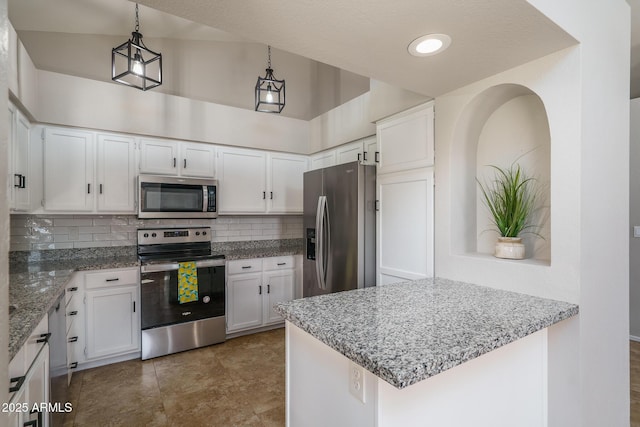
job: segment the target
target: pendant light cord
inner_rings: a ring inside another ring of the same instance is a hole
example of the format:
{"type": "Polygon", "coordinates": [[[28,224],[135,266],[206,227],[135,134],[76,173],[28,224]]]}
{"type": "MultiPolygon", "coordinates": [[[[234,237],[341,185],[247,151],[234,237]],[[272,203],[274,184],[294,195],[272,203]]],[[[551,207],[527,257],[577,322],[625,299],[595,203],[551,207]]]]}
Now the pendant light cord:
{"type": "Polygon", "coordinates": [[[269,44],[268,47],[268,68],[271,69],[271,48],[269,44]]]}

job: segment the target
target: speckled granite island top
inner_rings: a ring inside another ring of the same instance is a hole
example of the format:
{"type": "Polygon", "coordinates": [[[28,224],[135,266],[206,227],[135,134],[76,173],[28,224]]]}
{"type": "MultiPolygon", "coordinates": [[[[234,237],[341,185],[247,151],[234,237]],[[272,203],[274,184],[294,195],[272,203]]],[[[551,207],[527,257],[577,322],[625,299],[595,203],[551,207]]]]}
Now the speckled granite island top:
{"type": "Polygon", "coordinates": [[[289,321],[400,390],[577,314],[578,305],[443,279],[435,278],[382,286],[296,300],[279,304],[274,308],[289,321]]]}

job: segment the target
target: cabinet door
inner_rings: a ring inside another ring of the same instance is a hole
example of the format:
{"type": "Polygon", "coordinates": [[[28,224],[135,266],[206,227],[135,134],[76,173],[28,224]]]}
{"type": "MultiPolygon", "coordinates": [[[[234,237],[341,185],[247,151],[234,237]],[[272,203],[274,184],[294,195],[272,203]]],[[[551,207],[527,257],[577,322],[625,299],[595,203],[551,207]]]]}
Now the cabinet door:
{"type": "Polygon", "coordinates": [[[378,175],[378,189],[379,211],[377,217],[377,284],[383,284],[403,279],[410,280],[432,277],[434,273],[434,212],[433,199],[434,189],[432,168],[425,168],[420,170],[383,175],[378,175]]]}
{"type": "Polygon", "coordinates": [[[94,207],[94,195],[96,191],[93,179],[94,175],[94,133],[63,129],[47,128],[45,132],[44,149],[44,209],[48,211],[92,211],[94,207]]]}
{"type": "Polygon", "coordinates": [[[10,180],[14,187],[14,201],[13,208],[17,211],[26,211],[30,209],[30,187],[32,183],[29,168],[29,136],[30,122],[17,110],[15,116],[15,122],[11,125],[15,126],[15,131],[13,134],[12,152],[13,158],[13,176],[14,180],[10,180]],[[15,180],[17,174],[20,178],[17,188],[15,180]]]}
{"type": "Polygon", "coordinates": [[[97,152],[97,184],[98,188],[97,209],[102,212],[122,212],[133,213],[135,209],[135,142],[133,138],[129,137],[109,135],[98,135],[97,152]]]}
{"type": "Polygon", "coordinates": [[[268,212],[273,213],[303,213],[303,174],[308,170],[308,160],[306,156],[300,156],[281,154],[269,154],[268,184],[269,188],[268,201],[268,212]]]}
{"type": "Polygon", "coordinates": [[[227,331],[230,332],[254,327],[258,327],[262,325],[262,303],[264,290],[262,284],[262,273],[251,273],[249,274],[244,274],[228,276],[227,285],[227,331]]]}
{"type": "Polygon", "coordinates": [[[294,270],[282,270],[278,271],[264,272],[264,281],[266,288],[263,300],[263,324],[269,324],[283,321],[283,318],[272,309],[276,303],[289,301],[293,299],[294,277],[294,270]]]}
{"type": "Polygon", "coordinates": [[[211,145],[200,143],[189,143],[183,142],[181,145],[181,175],[184,176],[210,178],[214,178],[215,172],[214,166],[215,160],[215,147],[211,145]]]}
{"type": "Polygon", "coordinates": [[[338,147],[336,150],[336,155],[337,159],[336,164],[340,164],[363,160],[363,146],[361,141],[357,141],[338,147]]]}
{"type": "Polygon", "coordinates": [[[314,154],[310,158],[310,170],[314,170],[336,165],[336,150],[329,150],[314,154]]]}
{"type": "Polygon", "coordinates": [[[378,173],[382,174],[430,166],[434,164],[434,116],[433,103],[428,103],[401,115],[389,118],[379,123],[377,127],[377,134],[380,152],[378,173]]]}
{"type": "Polygon", "coordinates": [[[38,423],[32,425],[43,426],[47,426],[49,414],[41,409],[45,409],[38,406],[49,401],[49,346],[45,345],[32,365],[26,390],[29,403],[30,411],[24,414],[23,423],[30,421],[38,421],[38,423]]]}
{"type": "Polygon", "coordinates": [[[219,214],[238,213],[262,213],[266,211],[266,199],[267,195],[266,180],[266,154],[261,151],[228,149],[218,149],[219,214]]]}
{"type": "Polygon", "coordinates": [[[179,143],[175,141],[168,141],[148,139],[141,139],[140,164],[140,173],[163,175],[178,175],[178,147],[179,143]]]}
{"type": "Polygon", "coordinates": [[[379,153],[377,137],[374,134],[374,136],[363,139],[363,150],[364,148],[363,156],[364,164],[371,165],[377,165],[379,161],[379,153]]]}
{"type": "Polygon", "coordinates": [[[20,187],[20,177],[15,175],[14,168],[13,154],[15,135],[15,127],[16,107],[9,103],[8,114],[8,153],[7,153],[9,161],[7,172],[7,193],[9,196],[9,206],[12,210],[15,206],[15,196],[16,186],[20,187]]]}
{"type": "Polygon", "coordinates": [[[112,288],[105,288],[86,291],[86,351],[87,359],[100,358],[140,350],[140,331],[137,302],[138,286],[119,286],[112,288]]]}

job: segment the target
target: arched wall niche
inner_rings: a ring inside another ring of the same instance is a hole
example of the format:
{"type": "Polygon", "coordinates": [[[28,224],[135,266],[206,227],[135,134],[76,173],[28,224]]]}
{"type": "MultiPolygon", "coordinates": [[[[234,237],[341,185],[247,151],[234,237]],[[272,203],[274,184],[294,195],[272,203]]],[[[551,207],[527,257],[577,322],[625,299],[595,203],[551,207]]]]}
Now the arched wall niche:
{"type": "Polygon", "coordinates": [[[550,263],[551,236],[550,231],[550,136],[548,119],[543,102],[537,94],[525,86],[514,84],[502,84],[487,89],[478,95],[465,107],[456,124],[451,149],[451,251],[456,254],[491,254],[498,235],[491,226],[490,215],[482,200],[476,177],[482,182],[493,178],[493,170],[488,165],[508,167],[515,162],[519,163],[528,174],[534,176],[541,188],[540,207],[536,214],[536,222],[541,224],[539,232],[543,239],[531,234],[523,236],[528,258],[550,263]]]}

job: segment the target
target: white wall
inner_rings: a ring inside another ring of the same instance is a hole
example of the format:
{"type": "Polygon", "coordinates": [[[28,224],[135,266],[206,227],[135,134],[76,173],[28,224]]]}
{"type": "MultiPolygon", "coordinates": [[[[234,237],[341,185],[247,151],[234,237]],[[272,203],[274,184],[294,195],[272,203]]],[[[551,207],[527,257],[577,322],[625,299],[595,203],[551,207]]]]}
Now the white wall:
{"type": "Polygon", "coordinates": [[[549,376],[550,414],[549,426],[574,425],[584,426],[629,425],[629,358],[628,349],[629,317],[627,309],[629,300],[629,48],[629,8],[626,1],[528,0],[536,7],[578,40],[580,44],[457,90],[436,99],[436,222],[438,231],[436,239],[436,275],[536,295],[579,302],[580,315],[563,333],[550,337],[550,370],[561,375],[549,376]],[[455,252],[452,243],[468,221],[464,208],[461,213],[453,208],[455,197],[474,178],[460,165],[465,163],[465,130],[456,129],[466,106],[487,89],[502,84],[518,84],[529,88],[541,98],[548,114],[551,146],[551,265],[496,260],[491,257],[455,252]]]}
{"type": "MultiPolygon", "coordinates": [[[[640,226],[640,97],[630,101],[630,162],[630,186],[629,190],[630,202],[630,235],[633,236],[633,226],[640,226]]],[[[630,293],[630,335],[640,341],[640,238],[635,238],[631,237],[629,242],[630,262],[629,270],[630,276],[630,285],[629,289],[630,293]]]]}
{"type": "Polygon", "coordinates": [[[306,154],[309,140],[309,122],[272,114],[268,114],[150,91],[144,92],[120,85],[38,70],[39,101],[37,118],[39,122],[171,138],[306,154]]]}
{"type": "MultiPolygon", "coordinates": [[[[9,237],[4,231],[0,236],[0,384],[8,385],[8,333],[9,329],[8,312],[8,259],[9,237]]],[[[7,5],[6,0],[0,0],[0,30],[3,34],[0,38],[0,105],[7,105],[8,101],[7,65],[8,61],[8,28],[7,5]]],[[[9,199],[7,173],[0,173],[0,180],[0,226],[0,230],[7,230],[9,226],[9,199]]],[[[8,170],[8,129],[7,114],[1,114],[0,119],[0,169],[4,171],[8,170]]],[[[0,402],[8,402],[8,388],[4,385],[0,390],[0,402]]],[[[8,414],[0,411],[0,425],[6,425],[8,414]]]]}
{"type": "MultiPolygon", "coordinates": [[[[254,109],[254,88],[258,76],[264,76],[267,65],[267,46],[261,43],[144,38],[145,43],[150,49],[163,54],[163,84],[152,91],[252,110],[254,109]]],[[[272,48],[272,65],[276,79],[285,79],[287,104],[281,115],[288,117],[308,120],[348,100],[369,90],[369,79],[364,77],[281,50],[272,48]]],[[[39,69],[101,81],[110,82],[111,59],[110,54],[112,48],[126,41],[126,37],[84,34],[56,33],[37,31],[20,31],[19,35],[39,69]]]]}
{"type": "Polygon", "coordinates": [[[372,79],[370,82],[370,91],[371,95],[368,121],[373,122],[381,120],[389,116],[430,100],[429,97],[384,83],[384,82],[372,79]]]}

